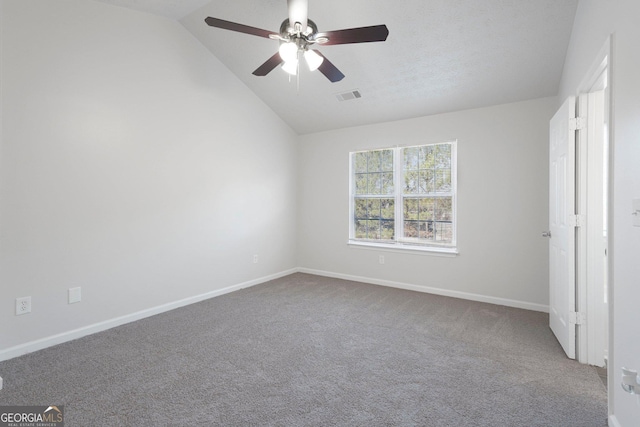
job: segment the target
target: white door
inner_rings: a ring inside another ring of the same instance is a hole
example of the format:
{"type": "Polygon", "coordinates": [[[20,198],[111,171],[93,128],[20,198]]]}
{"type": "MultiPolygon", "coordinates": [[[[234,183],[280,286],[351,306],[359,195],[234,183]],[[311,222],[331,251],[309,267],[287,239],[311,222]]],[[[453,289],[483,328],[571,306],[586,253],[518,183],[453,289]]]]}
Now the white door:
{"type": "Polygon", "coordinates": [[[575,231],[575,195],[575,111],[576,101],[574,97],[569,97],[553,117],[550,123],[550,177],[549,216],[550,234],[549,245],[550,267],[550,327],[569,358],[575,359],[576,345],[575,316],[575,231]]]}

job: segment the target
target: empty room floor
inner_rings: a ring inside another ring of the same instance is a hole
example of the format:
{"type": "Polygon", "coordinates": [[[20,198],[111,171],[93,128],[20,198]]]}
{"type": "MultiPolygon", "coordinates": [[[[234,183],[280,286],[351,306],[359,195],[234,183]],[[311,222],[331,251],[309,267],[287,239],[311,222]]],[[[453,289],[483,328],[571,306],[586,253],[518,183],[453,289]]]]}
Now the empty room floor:
{"type": "Polygon", "coordinates": [[[306,274],[298,273],[125,325],[0,363],[0,374],[4,379],[4,390],[0,391],[0,405],[63,405],[66,425],[145,426],[204,424],[226,426],[310,426],[315,425],[384,426],[606,426],[607,409],[606,391],[596,369],[567,359],[548,327],[548,314],[306,274]]]}

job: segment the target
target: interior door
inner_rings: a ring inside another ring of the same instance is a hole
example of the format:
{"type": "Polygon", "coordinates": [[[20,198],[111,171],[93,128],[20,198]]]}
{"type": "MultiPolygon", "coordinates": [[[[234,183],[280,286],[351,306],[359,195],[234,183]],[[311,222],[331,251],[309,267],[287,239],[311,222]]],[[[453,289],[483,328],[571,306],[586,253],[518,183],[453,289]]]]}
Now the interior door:
{"type": "Polygon", "coordinates": [[[576,342],[575,314],[575,227],[572,221],[575,217],[575,118],[576,102],[575,97],[569,97],[555,114],[550,123],[550,139],[549,216],[550,234],[549,245],[550,267],[550,327],[569,358],[576,359],[576,342]]]}

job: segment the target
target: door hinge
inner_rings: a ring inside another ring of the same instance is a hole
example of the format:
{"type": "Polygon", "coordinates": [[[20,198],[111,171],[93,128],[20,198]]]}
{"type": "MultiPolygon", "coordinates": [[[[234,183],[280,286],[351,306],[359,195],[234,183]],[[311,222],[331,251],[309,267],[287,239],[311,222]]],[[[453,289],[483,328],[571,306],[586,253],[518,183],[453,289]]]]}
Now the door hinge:
{"type": "Polygon", "coordinates": [[[582,227],[586,225],[586,216],[584,215],[569,215],[569,225],[573,227],[582,227]]]}
{"type": "Polygon", "coordinates": [[[586,117],[583,116],[569,119],[569,124],[571,132],[572,131],[581,130],[586,128],[586,117]]]}
{"type": "Polygon", "coordinates": [[[585,313],[579,312],[569,312],[569,323],[572,324],[578,325],[582,325],[586,324],[586,317],[585,313]]]}

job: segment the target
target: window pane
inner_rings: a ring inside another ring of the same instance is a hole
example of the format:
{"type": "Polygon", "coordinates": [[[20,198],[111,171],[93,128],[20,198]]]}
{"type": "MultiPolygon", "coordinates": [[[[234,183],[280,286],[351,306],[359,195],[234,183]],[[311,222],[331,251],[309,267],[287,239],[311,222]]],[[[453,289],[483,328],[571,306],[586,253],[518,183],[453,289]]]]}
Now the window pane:
{"type": "Polygon", "coordinates": [[[419,236],[418,229],[418,221],[404,221],[404,237],[407,238],[416,238],[419,236]]]}
{"type": "Polygon", "coordinates": [[[377,150],[366,152],[353,153],[352,157],[354,165],[354,190],[356,195],[377,194],[393,194],[394,190],[393,156],[393,149],[377,150]]]}
{"type": "Polygon", "coordinates": [[[435,240],[442,242],[451,242],[453,235],[452,228],[452,224],[450,223],[437,222],[435,225],[435,240]]]}
{"type": "Polygon", "coordinates": [[[384,221],[383,219],[382,223],[381,232],[381,238],[387,240],[392,240],[394,239],[394,235],[395,229],[394,231],[395,224],[394,226],[394,221],[384,221]]]}
{"type": "Polygon", "coordinates": [[[420,170],[419,175],[419,192],[424,194],[428,194],[434,192],[434,171],[429,169],[430,170],[420,170]]]}
{"type": "Polygon", "coordinates": [[[357,220],[366,219],[379,220],[378,219],[393,220],[395,215],[395,203],[394,199],[360,198],[362,199],[356,199],[354,205],[354,219],[357,220]]]}
{"type": "Polygon", "coordinates": [[[421,220],[433,220],[434,218],[435,202],[433,198],[422,198],[418,199],[419,205],[419,214],[418,218],[421,220]]]}
{"type": "Polygon", "coordinates": [[[380,173],[370,173],[368,174],[369,178],[368,184],[369,190],[369,194],[381,194],[382,182],[382,174],[380,173]]]}
{"type": "Polygon", "coordinates": [[[445,221],[451,221],[453,216],[452,211],[452,199],[449,197],[445,197],[436,199],[435,218],[436,220],[445,221]]]}
{"type": "Polygon", "coordinates": [[[364,220],[356,220],[355,225],[355,238],[365,239],[367,236],[367,230],[366,221],[364,220]]]}
{"type": "Polygon", "coordinates": [[[367,174],[363,173],[358,173],[355,177],[355,193],[358,194],[367,194],[367,174]]]}
{"type": "Polygon", "coordinates": [[[367,217],[371,219],[379,219],[380,217],[380,199],[368,199],[367,217]]]}
{"type": "Polygon", "coordinates": [[[451,169],[438,169],[435,174],[435,192],[451,192],[451,169]]]}
{"type": "Polygon", "coordinates": [[[420,155],[419,164],[420,169],[430,169],[434,168],[435,160],[435,155],[434,146],[424,146],[420,148],[420,155]]]}
{"type": "Polygon", "coordinates": [[[392,172],[382,173],[382,186],[380,194],[384,194],[386,195],[393,194],[394,192],[393,177],[393,173],[392,172]]]}
{"type": "Polygon", "coordinates": [[[367,153],[365,152],[354,153],[356,154],[353,157],[354,165],[354,169],[355,173],[365,173],[367,170],[367,153]]]}
{"type": "Polygon", "coordinates": [[[384,172],[391,172],[394,170],[393,159],[393,150],[383,150],[382,152],[381,165],[381,170],[384,172]]]}
{"type": "Polygon", "coordinates": [[[379,240],[381,236],[380,233],[380,228],[381,224],[380,220],[368,220],[367,223],[368,228],[367,233],[367,238],[370,239],[374,239],[379,240]]]}
{"type": "Polygon", "coordinates": [[[426,241],[451,242],[453,234],[453,226],[451,221],[453,216],[452,205],[452,197],[441,198],[437,197],[422,197],[420,198],[405,198],[403,208],[403,217],[405,228],[404,233],[404,237],[426,241]]]}
{"type": "Polygon", "coordinates": [[[411,170],[417,170],[419,163],[419,147],[410,147],[404,149],[404,171],[411,170]]]}
{"type": "Polygon", "coordinates": [[[354,211],[355,219],[366,219],[367,217],[367,200],[365,199],[357,199],[355,200],[354,211]]]}
{"type": "Polygon", "coordinates": [[[419,217],[419,204],[418,199],[406,198],[404,201],[404,205],[403,220],[417,220],[419,217]]]}
{"type": "Polygon", "coordinates": [[[433,223],[430,221],[420,221],[419,224],[419,237],[422,239],[429,240],[433,240],[433,223]]]}
{"type": "Polygon", "coordinates": [[[451,168],[451,144],[438,144],[435,148],[435,166],[438,168],[451,168]]]}
{"type": "Polygon", "coordinates": [[[395,215],[395,204],[394,199],[382,199],[380,200],[381,208],[381,218],[384,219],[394,219],[395,215]]]}
{"type": "Polygon", "coordinates": [[[405,178],[405,194],[417,194],[419,189],[419,173],[416,171],[410,171],[405,173],[404,180],[405,178]]]}
{"type": "Polygon", "coordinates": [[[379,172],[381,169],[381,151],[379,150],[375,150],[377,151],[372,151],[368,152],[368,172],[379,172]]]}

